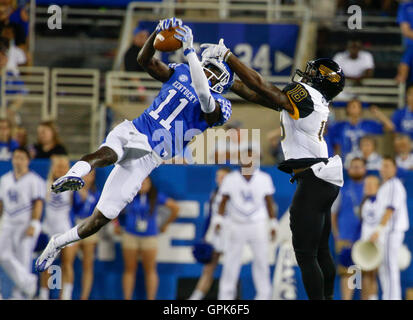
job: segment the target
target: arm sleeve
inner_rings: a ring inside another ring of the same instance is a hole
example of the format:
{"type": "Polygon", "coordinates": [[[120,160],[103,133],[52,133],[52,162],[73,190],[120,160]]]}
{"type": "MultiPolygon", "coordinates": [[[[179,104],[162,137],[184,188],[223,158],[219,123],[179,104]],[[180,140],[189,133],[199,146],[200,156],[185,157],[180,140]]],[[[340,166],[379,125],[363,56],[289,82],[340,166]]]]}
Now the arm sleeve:
{"type": "Polygon", "coordinates": [[[229,175],[227,175],[223,180],[223,181],[219,189],[219,193],[223,195],[230,195],[231,187],[231,183],[229,175]]]}
{"type": "Polygon", "coordinates": [[[304,86],[299,83],[293,82],[284,87],[283,91],[287,96],[294,109],[294,114],[290,116],[295,120],[297,120],[300,118],[304,118],[311,114],[314,110],[314,104],[309,93],[304,86]]]}
{"type": "Polygon", "coordinates": [[[265,195],[273,195],[275,192],[275,188],[271,177],[269,176],[267,176],[267,181],[265,185],[265,189],[264,191],[265,195]]]}
{"type": "Polygon", "coordinates": [[[399,7],[397,17],[397,21],[399,24],[404,22],[408,22],[406,17],[405,10],[405,5],[403,4],[402,3],[399,7]]]}
{"type": "Polygon", "coordinates": [[[409,48],[404,52],[404,53],[400,62],[405,64],[409,66],[410,67],[412,63],[413,49],[409,48]]]}
{"type": "Polygon", "coordinates": [[[46,191],[46,184],[44,180],[39,177],[36,177],[32,184],[32,201],[36,200],[38,199],[43,200],[45,199],[46,191]]]}
{"type": "Polygon", "coordinates": [[[401,190],[399,188],[398,184],[394,181],[393,180],[389,186],[387,197],[386,209],[391,209],[395,210],[398,205],[398,203],[402,202],[401,196],[402,194],[401,190]]]}
{"type": "Polygon", "coordinates": [[[373,55],[369,52],[366,51],[365,56],[366,54],[365,63],[365,68],[368,69],[374,69],[375,66],[374,61],[373,55]]]}
{"type": "Polygon", "coordinates": [[[215,109],[215,100],[211,94],[210,91],[208,80],[205,75],[200,62],[195,52],[192,52],[187,55],[188,64],[189,63],[192,82],[194,88],[197,95],[199,99],[202,111],[206,113],[212,113],[215,109]]]}

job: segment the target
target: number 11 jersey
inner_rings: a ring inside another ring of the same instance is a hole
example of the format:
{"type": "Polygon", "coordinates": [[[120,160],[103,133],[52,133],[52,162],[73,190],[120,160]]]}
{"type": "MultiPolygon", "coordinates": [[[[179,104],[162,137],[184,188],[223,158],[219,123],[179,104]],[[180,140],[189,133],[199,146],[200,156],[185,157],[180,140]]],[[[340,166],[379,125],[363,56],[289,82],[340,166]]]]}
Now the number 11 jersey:
{"type": "MultiPolygon", "coordinates": [[[[190,70],[188,64],[170,64],[169,67],[175,70],[169,80],[165,82],[149,108],[140,116],[132,121],[139,132],[145,134],[152,149],[164,159],[169,159],[181,153],[194,136],[200,134],[209,127],[205,119],[195,90],[192,85],[190,70]]],[[[212,126],[218,126],[223,124],[230,118],[232,111],[230,101],[219,94],[211,91],[211,94],[221,107],[221,119],[212,126]]]]}

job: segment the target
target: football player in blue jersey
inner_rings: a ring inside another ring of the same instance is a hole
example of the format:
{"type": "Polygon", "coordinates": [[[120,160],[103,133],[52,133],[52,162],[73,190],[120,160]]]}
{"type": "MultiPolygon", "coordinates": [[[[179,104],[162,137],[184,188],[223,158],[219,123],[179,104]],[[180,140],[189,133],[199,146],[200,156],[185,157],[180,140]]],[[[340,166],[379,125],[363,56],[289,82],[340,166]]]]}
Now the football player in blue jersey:
{"type": "Polygon", "coordinates": [[[138,61],[151,76],[163,83],[161,90],[149,108],[137,118],[132,121],[126,120],[114,128],[108,135],[105,141],[96,152],[86,155],[69,170],[66,175],[56,180],[52,186],[52,191],[56,193],[72,190],[78,190],[84,186],[83,177],[95,168],[116,164],[105,184],[100,199],[92,216],[65,233],[54,235],[46,248],[36,262],[36,268],[41,272],[49,267],[61,249],[71,243],[87,237],[95,233],[104,225],[116,217],[135,196],[139,190],[144,179],[164,160],[169,159],[180,153],[195,135],[202,133],[209,127],[221,125],[231,117],[231,103],[221,95],[231,87],[234,81],[233,73],[225,62],[212,58],[199,61],[194,49],[192,32],[190,28],[182,25],[182,21],[175,18],[161,20],[138,56],[138,61]],[[161,31],[176,26],[182,27],[174,36],[183,43],[184,54],[188,63],[167,65],[154,57],[155,50],[153,44],[156,35],[161,31]]]}

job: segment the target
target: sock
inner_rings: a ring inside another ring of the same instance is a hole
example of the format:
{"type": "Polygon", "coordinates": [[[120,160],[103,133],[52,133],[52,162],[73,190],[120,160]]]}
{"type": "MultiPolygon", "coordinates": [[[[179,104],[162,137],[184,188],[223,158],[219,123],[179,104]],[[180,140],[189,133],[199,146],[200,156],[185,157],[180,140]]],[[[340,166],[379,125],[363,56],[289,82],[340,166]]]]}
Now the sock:
{"type": "Polygon", "coordinates": [[[46,287],[41,287],[39,291],[39,298],[42,300],[48,300],[49,298],[49,289],[46,287]]]}
{"type": "Polygon", "coordinates": [[[91,171],[91,167],[89,163],[85,161],[77,161],[70,169],[66,174],[66,176],[71,176],[82,177],[86,175],[91,171]]]}
{"type": "Polygon", "coordinates": [[[80,238],[78,234],[77,229],[78,226],[76,225],[75,227],[60,235],[56,237],[55,242],[56,246],[59,247],[63,247],[73,242],[80,240],[80,238]]]}
{"type": "Polygon", "coordinates": [[[200,290],[196,289],[189,298],[189,300],[202,300],[205,296],[205,294],[200,290]]]}
{"type": "Polygon", "coordinates": [[[73,283],[65,283],[63,284],[62,295],[62,300],[72,300],[73,283]]]}

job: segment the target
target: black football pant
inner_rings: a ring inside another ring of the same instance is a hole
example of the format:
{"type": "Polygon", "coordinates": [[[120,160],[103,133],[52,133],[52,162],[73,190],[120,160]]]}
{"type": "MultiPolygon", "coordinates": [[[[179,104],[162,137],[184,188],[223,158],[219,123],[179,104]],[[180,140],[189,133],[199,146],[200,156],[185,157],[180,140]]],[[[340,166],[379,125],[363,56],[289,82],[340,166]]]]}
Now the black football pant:
{"type": "Polygon", "coordinates": [[[308,169],[295,175],[293,180],[297,181],[297,188],[290,209],[290,223],[293,245],[297,261],[300,268],[305,289],[310,300],[321,300],[333,298],[335,274],[335,265],[330,252],[328,243],[331,229],[331,207],[339,192],[340,188],[333,184],[327,182],[316,177],[311,169],[308,169]]]}

